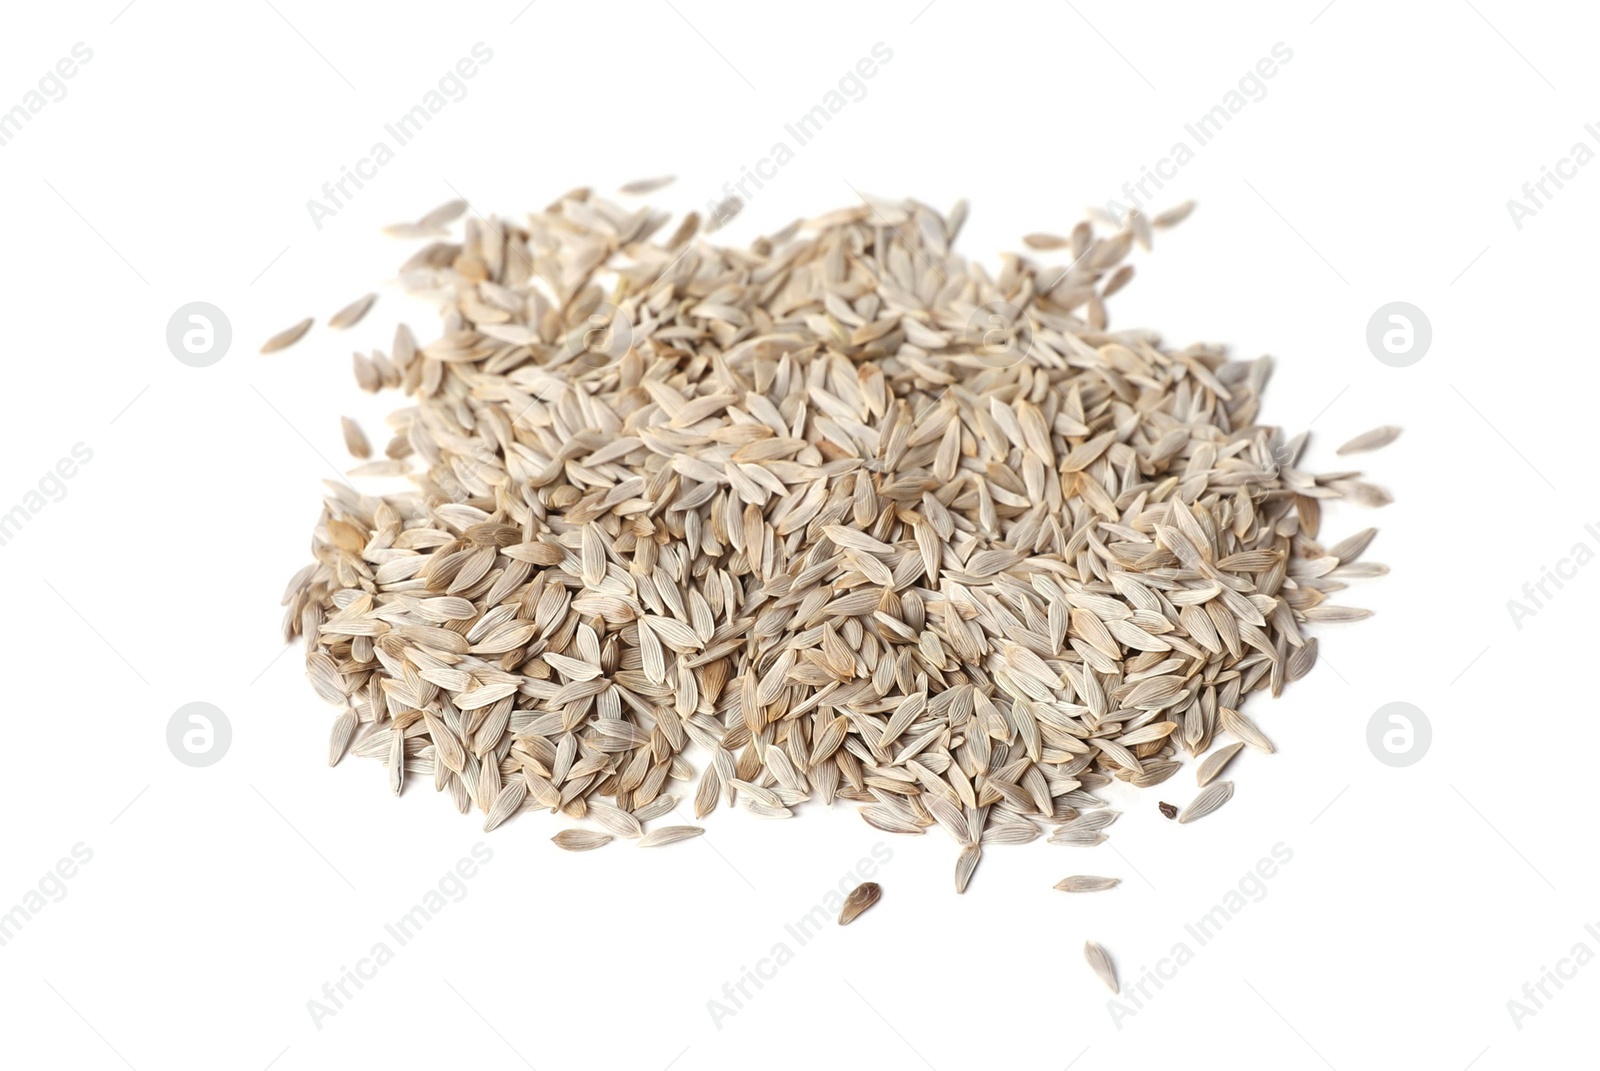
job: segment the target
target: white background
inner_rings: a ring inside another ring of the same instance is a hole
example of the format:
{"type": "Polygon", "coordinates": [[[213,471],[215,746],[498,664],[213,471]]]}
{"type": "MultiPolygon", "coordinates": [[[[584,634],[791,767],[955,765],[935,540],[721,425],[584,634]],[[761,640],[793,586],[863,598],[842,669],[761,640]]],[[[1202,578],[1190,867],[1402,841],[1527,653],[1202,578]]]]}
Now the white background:
{"type": "Polygon", "coordinates": [[[11,107],[79,41],[94,57],[0,154],[6,205],[2,513],[80,441],[94,457],[1,552],[7,607],[0,911],[20,901],[80,841],[94,856],[0,951],[0,1065],[99,1068],[535,1067],[539,1068],[1070,1067],[1499,1068],[1591,1066],[1600,966],[1586,966],[1519,1028],[1506,1004],[1581,942],[1600,953],[1600,870],[1593,859],[1593,567],[1516,628],[1505,604],[1579,543],[1594,520],[1593,232],[1600,221],[1600,167],[1586,167],[1518,230],[1505,202],[1590,135],[1595,23],[1578,4],[1319,1],[1244,4],[729,2],[364,4],[99,0],[19,8],[0,39],[0,106],[11,107]],[[389,281],[410,247],[378,232],[461,192],[479,212],[516,215],[572,188],[677,172],[662,207],[702,209],[881,40],[894,57],[721,237],[741,241],[869,194],[974,205],[963,249],[992,263],[1030,230],[1060,231],[1156,162],[1279,41],[1294,57],[1161,194],[1202,203],[1112,303],[1113,325],[1157,327],[1174,343],[1211,339],[1280,361],[1264,419],[1313,434],[1309,468],[1344,468],[1332,448],[1379,422],[1406,427],[1396,446],[1355,460],[1397,498],[1384,510],[1328,509],[1326,534],[1381,526],[1370,556],[1394,571],[1343,596],[1378,616],[1320,630],[1324,660],[1307,680],[1248,707],[1280,749],[1237,759],[1235,801],[1194,826],[1166,822],[1154,803],[1192,794],[1191,773],[1116,803],[1127,811],[1104,847],[991,849],[965,897],[950,888],[955,849],[941,834],[889,839],[840,806],[778,823],[718,810],[701,840],[662,850],[562,854],[547,839],[567,822],[529,812],[489,836],[424,787],[393,799],[377,762],[323,765],[329,714],[279,640],[279,593],[306,556],[322,481],[344,464],[338,414],[376,423],[399,399],[360,396],[349,375],[349,348],[386,346],[397,317],[431,326],[389,281]],[[494,57],[424,132],[319,231],[305,208],[480,40],[494,57]],[[494,852],[468,889],[320,1028],[307,1006],[480,840],[494,852]],[[876,844],[888,840],[883,901],[859,922],[800,947],[785,931],[876,844]],[[1120,1025],[1079,951],[1087,938],[1110,949],[1127,985],[1185,940],[1195,957],[1120,1025]],[[231,752],[205,770],[178,764],[164,739],[172,711],[196,699],[218,704],[232,721],[231,752]],[[1434,345],[1413,368],[1380,365],[1364,344],[1368,316],[1394,299],[1426,310],[1434,345]],[[169,315],[196,299],[226,310],[235,342],[215,367],[184,367],[164,343],[169,315]],[[1432,719],[1432,751],[1404,770],[1379,764],[1365,742],[1372,712],[1403,699],[1432,719]],[[361,328],[260,357],[262,338],[381,286],[383,299],[361,328]],[[1281,841],[1293,860],[1205,947],[1184,933],[1281,841]],[[715,1025],[706,1005],[784,941],[795,955],[737,1014],[715,1025]],[[1072,872],[1123,876],[1117,891],[1070,898],[1050,886],[1072,872]]]}

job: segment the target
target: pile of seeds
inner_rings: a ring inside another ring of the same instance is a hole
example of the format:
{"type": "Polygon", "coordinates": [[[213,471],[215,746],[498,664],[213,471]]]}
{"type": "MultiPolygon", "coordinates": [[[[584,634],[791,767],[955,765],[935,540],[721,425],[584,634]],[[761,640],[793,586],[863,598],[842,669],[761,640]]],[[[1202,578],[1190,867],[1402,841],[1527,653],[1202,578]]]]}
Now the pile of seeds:
{"type": "MultiPolygon", "coordinates": [[[[600,826],[559,833],[556,844],[580,852],[622,837],[662,845],[700,832],[681,824],[646,835],[643,826],[680,808],[671,782],[694,785],[691,743],[708,755],[691,797],[696,819],[725,803],[767,818],[789,818],[804,801],[849,801],[873,827],[909,835],[940,825],[961,847],[955,882],[964,889],[987,845],[1027,842],[1097,845],[1116,816],[1095,793],[1114,780],[1157,786],[1222,738],[1179,822],[1208,815],[1232,797],[1233,783],[1213,780],[1241,746],[1273,747],[1240,707],[1248,692],[1279,689],[1312,669],[1318,647],[1303,626],[1367,616],[1328,601],[1348,580],[1385,571],[1358,561],[1373,531],[1321,544],[1321,503],[1340,496],[1379,506],[1388,496],[1350,471],[1316,476],[1296,467],[1305,441],[1257,421],[1270,361],[1233,362],[1213,346],[1164,347],[1150,332],[1110,330],[1104,299],[1132,277],[1124,257],[1188,211],[1026,239],[1066,265],[1007,255],[996,275],[951,251],[966,208],[944,216],[921,204],[858,205],[798,224],[740,249],[711,246],[693,213],[660,242],[667,214],[622,208],[580,189],[518,224],[470,216],[453,237],[460,201],[400,230],[431,241],[401,269],[405,288],[441,303],[443,328],[425,345],[402,325],[389,354],[355,355],[361,386],[405,392],[384,457],[354,471],[410,478],[413,489],[381,496],[331,484],[308,566],[288,586],[286,634],[305,636],[309,679],[337,707],[330,752],[381,759],[395,793],[420,777],[492,827],[529,808],[600,826]]],[[[366,434],[346,423],[352,453],[369,456],[366,434]]],[[[1103,889],[1112,878],[1063,882],[1068,891],[1103,889]]],[[[1383,428],[1351,447],[1382,445],[1399,432],[1383,428]]]]}

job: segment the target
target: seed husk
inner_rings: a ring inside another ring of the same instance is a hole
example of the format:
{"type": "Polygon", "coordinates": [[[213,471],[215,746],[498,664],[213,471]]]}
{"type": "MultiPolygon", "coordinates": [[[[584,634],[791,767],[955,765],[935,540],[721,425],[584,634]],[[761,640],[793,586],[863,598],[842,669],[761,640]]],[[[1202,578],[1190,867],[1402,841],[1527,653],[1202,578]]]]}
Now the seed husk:
{"type": "Polygon", "coordinates": [[[977,866],[981,859],[981,847],[975,844],[970,844],[965,847],[958,857],[955,870],[955,887],[958,894],[964,893],[977,866]]]}
{"type": "Polygon", "coordinates": [[[1241,741],[1226,745],[1207,756],[1197,768],[1197,782],[1200,787],[1204,787],[1212,781],[1246,745],[1241,741]]]}
{"type": "Polygon", "coordinates": [[[882,894],[881,886],[874,882],[865,882],[855,887],[847,896],[840,912],[838,924],[842,926],[849,924],[869,908],[878,902],[882,894]]]}
{"type": "Polygon", "coordinates": [[[627,183],[620,188],[621,193],[634,196],[646,195],[663,188],[673,183],[676,177],[672,175],[666,175],[658,177],[636,180],[627,183]]]}
{"type": "Polygon", "coordinates": [[[1174,226],[1186,219],[1193,210],[1196,202],[1190,200],[1156,215],[1151,221],[1153,226],[1159,229],[1174,226]]]}
{"type": "Polygon", "coordinates": [[[1336,454],[1341,456],[1378,449],[1395,441],[1401,433],[1402,429],[1392,425],[1383,425],[1355,437],[1336,449],[1336,454]]]}
{"type": "Polygon", "coordinates": [[[519,810],[528,795],[528,783],[522,778],[517,778],[504,785],[494,797],[484,823],[484,831],[488,832],[502,824],[519,810]]]}
{"type": "Polygon", "coordinates": [[[614,839],[611,835],[594,831],[579,829],[569,829],[562,831],[551,838],[556,845],[566,851],[578,852],[594,850],[603,846],[614,839]]]}
{"type": "Polygon", "coordinates": [[[1177,820],[1181,824],[1185,824],[1210,814],[1219,808],[1233,797],[1234,785],[1232,781],[1218,781],[1203,788],[1179,815],[1177,820]]]}
{"type": "Polygon", "coordinates": [[[431,229],[441,228],[462,216],[469,208],[468,202],[459,198],[445,201],[419,218],[418,223],[419,227],[431,229]]]}
{"type": "Polygon", "coordinates": [[[1032,233],[1024,236],[1023,242],[1032,249],[1051,251],[1071,247],[1071,239],[1063,236],[1044,233],[1032,233]]]}
{"type": "Polygon", "coordinates": [[[330,317],[328,323],[330,327],[337,329],[346,329],[355,325],[366,315],[377,299],[377,293],[368,293],[344,307],[330,317]]]}
{"type": "Polygon", "coordinates": [[[1077,893],[1109,890],[1120,884],[1121,878],[1082,875],[1067,877],[1053,887],[1060,891],[1077,893]]]}
{"type": "Polygon", "coordinates": [[[1103,947],[1092,941],[1087,941],[1084,948],[1084,957],[1095,973],[1113,994],[1120,994],[1120,988],[1114,966],[1109,955],[1103,947]]]}
{"type": "Polygon", "coordinates": [[[1232,734],[1251,747],[1267,753],[1272,753],[1275,749],[1271,742],[1248,717],[1234,709],[1224,707],[1219,710],[1221,727],[1232,734]]]}
{"type": "Polygon", "coordinates": [[[348,417],[341,417],[341,429],[348,452],[355,458],[364,459],[371,457],[371,446],[366,436],[358,424],[352,419],[348,417]]]}
{"type": "Polygon", "coordinates": [[[260,347],[260,353],[268,354],[282,350],[292,345],[298,341],[307,333],[315,321],[308,317],[272,336],[260,347]]]}
{"type": "Polygon", "coordinates": [[[639,847],[651,847],[665,845],[700,836],[705,832],[704,827],[690,826],[667,826],[647,833],[637,842],[639,847]]]}

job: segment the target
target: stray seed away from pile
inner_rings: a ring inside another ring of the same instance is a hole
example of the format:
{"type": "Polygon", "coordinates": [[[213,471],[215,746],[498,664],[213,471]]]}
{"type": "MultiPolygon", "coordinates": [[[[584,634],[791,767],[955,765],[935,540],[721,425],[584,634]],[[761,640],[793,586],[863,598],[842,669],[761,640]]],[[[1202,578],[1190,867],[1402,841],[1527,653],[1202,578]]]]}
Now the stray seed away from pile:
{"type": "Polygon", "coordinates": [[[307,318],[272,336],[260,347],[260,353],[269,354],[286,348],[297,342],[307,333],[314,322],[312,318],[307,318]]]}
{"type": "Polygon", "coordinates": [[[853,889],[847,897],[841,909],[837,924],[842,926],[848,925],[864,912],[878,902],[882,894],[880,884],[873,882],[865,882],[853,889]]]}
{"type": "Polygon", "coordinates": [[[1120,988],[1114,966],[1108,954],[1103,947],[1092,941],[1085,943],[1084,952],[1086,960],[1095,973],[1113,994],[1119,994],[1120,988]]]}
{"type": "Polygon", "coordinates": [[[632,181],[620,187],[620,192],[626,195],[637,196],[646,195],[666,187],[675,181],[675,176],[668,175],[659,177],[632,181]]]}
{"type": "Polygon", "coordinates": [[[377,299],[377,293],[368,293],[335,313],[328,321],[329,326],[338,329],[346,329],[356,324],[366,315],[377,299]]]}
{"type": "Polygon", "coordinates": [[[401,238],[442,237],[447,234],[446,227],[465,213],[469,207],[465,200],[453,199],[442,204],[425,214],[416,221],[389,225],[384,228],[384,233],[392,237],[401,238]]]}
{"type": "Polygon", "coordinates": [[[1121,878],[1080,875],[1066,878],[1056,884],[1055,889],[1066,892],[1087,892],[1108,890],[1120,884],[1121,878]]]}
{"type": "Polygon", "coordinates": [[[455,200],[401,229],[422,242],[399,270],[404,288],[444,309],[426,342],[401,325],[389,350],[354,354],[357,386],[403,393],[384,452],[351,475],[407,476],[411,491],[379,494],[333,485],[312,535],[313,560],[287,586],[285,635],[304,639],[309,682],[336,710],[328,756],[377,759],[390,792],[426,784],[493,828],[540,809],[604,832],[556,841],[564,849],[601,847],[604,835],[659,846],[699,832],[699,826],[645,832],[692,785],[696,819],[728,806],[775,821],[840,802],[881,831],[915,836],[936,828],[956,843],[956,889],[967,889],[985,846],[1034,842],[1093,849],[1116,818],[1102,792],[1115,782],[1148,789],[1196,758],[1202,790],[1181,821],[1209,813],[1232,787],[1209,783],[1238,746],[1273,747],[1241,709],[1255,691],[1277,693],[1315,666],[1311,623],[1357,620],[1367,613],[1331,602],[1351,582],[1385,571],[1362,560],[1371,532],[1323,542],[1324,512],[1340,499],[1381,506],[1390,496],[1350,471],[1317,476],[1299,465],[1307,436],[1287,436],[1261,419],[1270,360],[1234,361],[1214,345],[1166,345],[1150,331],[1110,328],[1106,296],[1131,280],[1127,256],[1188,211],[1131,216],[1108,233],[1087,220],[987,269],[953,250],[967,207],[942,214],[918,202],[855,204],[730,249],[709,241],[699,218],[615,205],[582,188],[519,220],[484,220],[455,200]]]}
{"type": "Polygon", "coordinates": [[[1336,454],[1340,456],[1377,449],[1394,442],[1401,433],[1401,428],[1390,425],[1384,425],[1355,437],[1337,449],[1336,454]]]}

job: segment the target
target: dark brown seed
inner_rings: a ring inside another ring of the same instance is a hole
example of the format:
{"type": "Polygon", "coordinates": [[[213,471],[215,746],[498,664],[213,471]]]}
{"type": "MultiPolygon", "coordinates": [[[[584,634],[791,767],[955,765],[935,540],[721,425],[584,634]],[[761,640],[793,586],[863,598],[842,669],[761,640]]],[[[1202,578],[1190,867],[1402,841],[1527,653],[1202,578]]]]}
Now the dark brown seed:
{"type": "Polygon", "coordinates": [[[1165,802],[1160,802],[1158,805],[1160,812],[1168,819],[1176,819],[1179,812],[1178,806],[1165,802]]]}
{"type": "Polygon", "coordinates": [[[847,925],[862,913],[875,904],[881,898],[881,886],[873,882],[866,882],[853,889],[847,897],[839,915],[839,926],[847,925]]]}

